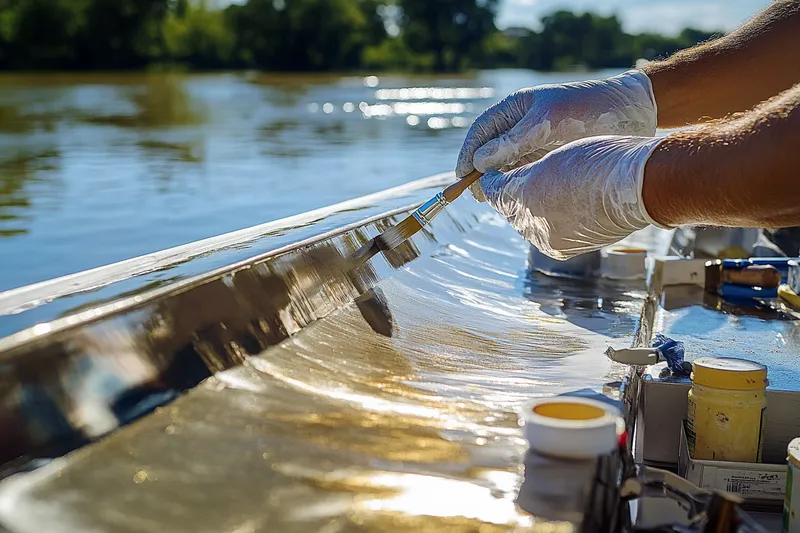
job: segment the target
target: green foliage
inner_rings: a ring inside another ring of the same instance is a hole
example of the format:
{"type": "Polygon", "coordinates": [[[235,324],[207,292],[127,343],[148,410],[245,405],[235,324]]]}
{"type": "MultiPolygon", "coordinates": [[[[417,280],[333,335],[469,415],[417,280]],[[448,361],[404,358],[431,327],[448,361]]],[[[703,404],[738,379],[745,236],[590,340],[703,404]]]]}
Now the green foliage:
{"type": "Polygon", "coordinates": [[[362,50],[368,41],[368,34],[376,20],[367,20],[360,2],[351,0],[251,0],[243,5],[233,5],[227,9],[236,39],[236,54],[245,67],[268,67],[273,69],[305,71],[355,68],[359,65],[362,50]]]}
{"type": "MultiPolygon", "coordinates": [[[[511,38],[503,33],[499,32],[495,32],[486,39],[483,46],[483,53],[479,65],[485,68],[490,68],[495,65],[500,66],[514,66],[528,64],[529,62],[527,50],[522,47],[523,38],[511,38]]],[[[524,39],[527,44],[531,46],[531,36],[532,32],[528,31],[524,39]]]]}
{"type": "Polygon", "coordinates": [[[176,9],[170,12],[164,23],[163,31],[164,45],[170,60],[200,69],[216,69],[228,67],[234,59],[233,51],[235,43],[234,35],[225,16],[218,11],[209,9],[204,2],[190,9],[186,1],[176,5],[176,9]]]}
{"type": "Polygon", "coordinates": [[[589,13],[578,14],[568,11],[558,11],[543,18],[541,32],[528,32],[523,35],[510,36],[506,34],[495,35],[486,43],[488,60],[482,62],[482,67],[499,66],[551,70],[618,68],[632,66],[640,59],[650,60],[666,57],[677,51],[710,39],[716,34],[689,28],[684,30],[676,37],[672,37],[649,33],[634,35],[625,33],[617,16],[601,16],[589,13]]]}
{"type": "Polygon", "coordinates": [[[432,54],[418,54],[411,51],[406,45],[406,41],[399,37],[384,39],[377,44],[366,47],[363,52],[360,67],[371,70],[392,70],[396,71],[409,70],[431,70],[433,62],[432,54]]]}
{"type": "Polygon", "coordinates": [[[631,67],[638,59],[660,58],[713,37],[710,33],[688,28],[674,38],[650,33],[634,35],[626,33],[616,17],[558,11],[544,18],[539,32],[519,28],[501,32],[493,25],[499,0],[243,0],[221,8],[210,0],[0,0],[0,69],[127,69],[161,65],[179,65],[193,69],[252,68],[283,71],[382,69],[433,71],[455,71],[471,68],[515,67],[548,70],[578,68],[631,67]]]}
{"type": "Polygon", "coordinates": [[[141,67],[161,57],[161,25],[168,11],[170,2],[166,0],[7,0],[0,10],[0,25],[3,35],[0,53],[0,66],[7,68],[132,68],[141,67]]]}
{"type": "Polygon", "coordinates": [[[539,52],[537,59],[539,63],[530,66],[546,70],[581,65],[591,68],[603,68],[629,64],[634,60],[626,51],[629,47],[630,36],[624,32],[618,19],[614,16],[604,17],[588,13],[577,15],[567,11],[559,11],[542,19],[543,29],[539,38],[539,52]]]}
{"type": "Polygon", "coordinates": [[[398,0],[398,6],[402,9],[401,24],[404,39],[408,47],[417,54],[432,53],[434,60],[433,66],[436,71],[450,71],[463,69],[471,61],[477,60],[482,53],[485,39],[497,31],[493,22],[499,0],[440,0],[433,2],[426,0],[398,0]]]}
{"type": "Polygon", "coordinates": [[[77,54],[76,43],[84,31],[86,2],[66,0],[7,0],[0,16],[3,36],[0,54],[0,64],[19,67],[28,66],[35,68],[52,68],[59,65],[71,65],[75,63],[77,54]]]}

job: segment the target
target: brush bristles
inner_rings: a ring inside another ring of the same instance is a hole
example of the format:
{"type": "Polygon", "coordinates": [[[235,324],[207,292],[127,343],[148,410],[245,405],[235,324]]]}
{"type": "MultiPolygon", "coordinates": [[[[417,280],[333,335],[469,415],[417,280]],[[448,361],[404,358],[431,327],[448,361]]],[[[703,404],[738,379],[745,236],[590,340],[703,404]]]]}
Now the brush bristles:
{"type": "Polygon", "coordinates": [[[380,251],[376,242],[376,239],[372,239],[363,245],[351,256],[350,261],[356,266],[357,266],[365,262],[380,251]]]}
{"type": "Polygon", "coordinates": [[[376,243],[379,249],[383,251],[392,250],[410,238],[423,228],[420,223],[412,214],[395,226],[385,231],[376,238],[376,243]]]}

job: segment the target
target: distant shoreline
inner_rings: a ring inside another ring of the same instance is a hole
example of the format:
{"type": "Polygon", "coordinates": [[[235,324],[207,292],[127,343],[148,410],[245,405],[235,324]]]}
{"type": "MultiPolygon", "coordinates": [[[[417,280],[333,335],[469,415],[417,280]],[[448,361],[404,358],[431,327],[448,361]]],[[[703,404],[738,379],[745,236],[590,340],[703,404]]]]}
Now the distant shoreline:
{"type": "Polygon", "coordinates": [[[574,67],[576,68],[544,70],[515,67],[475,68],[454,72],[444,71],[384,70],[299,71],[291,70],[271,70],[237,69],[233,68],[225,69],[88,69],[56,70],[34,69],[0,70],[0,78],[11,77],[58,77],[81,76],[123,76],[137,77],[145,75],[223,75],[228,74],[240,76],[266,77],[273,76],[284,78],[296,77],[305,79],[314,78],[324,79],[337,78],[363,78],[371,76],[385,77],[440,78],[469,78],[481,72],[501,71],[537,72],[546,74],[559,73],[579,73],[608,71],[635,68],[632,64],[614,67],[596,68],[574,67]]]}
{"type": "Polygon", "coordinates": [[[454,76],[469,75],[470,69],[518,68],[541,72],[586,72],[599,69],[630,68],[640,58],[655,60],[713,38],[720,33],[684,27],[677,35],[627,32],[618,16],[558,10],[542,17],[538,29],[523,27],[497,28],[495,21],[501,0],[456,0],[436,3],[429,0],[399,0],[389,8],[383,0],[244,0],[214,7],[205,2],[190,0],[84,0],[78,3],[73,0],[18,0],[4,12],[5,29],[0,36],[0,69],[10,72],[147,72],[236,72],[251,69],[282,75],[396,74],[454,76]]]}

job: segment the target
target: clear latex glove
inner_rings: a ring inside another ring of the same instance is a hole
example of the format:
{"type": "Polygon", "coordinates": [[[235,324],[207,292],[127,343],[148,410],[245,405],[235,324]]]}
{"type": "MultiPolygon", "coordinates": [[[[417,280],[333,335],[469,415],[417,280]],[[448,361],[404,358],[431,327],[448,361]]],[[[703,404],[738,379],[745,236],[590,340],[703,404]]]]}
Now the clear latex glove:
{"type": "MultiPolygon", "coordinates": [[[[459,156],[456,171],[457,177],[464,177],[474,169],[484,172],[492,169],[509,170],[537,160],[550,151],[580,138],[602,135],[622,135],[651,136],[655,134],[657,118],[656,104],[650,79],[643,71],[631,70],[619,75],[605,79],[561,84],[543,85],[515,92],[482,113],[476,120],[468,132],[459,156]]],[[[478,201],[483,201],[479,187],[473,184],[472,191],[478,201]]]]}
{"type": "Polygon", "coordinates": [[[555,259],[563,260],[610,245],[651,224],[657,225],[648,214],[642,201],[642,191],[645,165],[652,152],[665,137],[600,136],[574,141],[544,156],[541,160],[508,172],[488,171],[479,182],[489,204],[507,219],[516,230],[543,253],[555,259]]]}

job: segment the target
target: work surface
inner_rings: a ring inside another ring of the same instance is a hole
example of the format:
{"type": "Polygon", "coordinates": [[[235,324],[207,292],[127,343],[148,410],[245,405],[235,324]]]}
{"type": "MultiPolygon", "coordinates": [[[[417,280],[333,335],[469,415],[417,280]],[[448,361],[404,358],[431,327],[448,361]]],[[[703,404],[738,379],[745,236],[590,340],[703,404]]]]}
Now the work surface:
{"type": "MultiPolygon", "coordinates": [[[[343,307],[234,368],[218,373],[170,404],[107,437],[35,471],[6,479],[0,486],[0,520],[10,531],[207,531],[230,532],[273,531],[425,531],[435,527],[487,531],[534,527],[536,522],[514,502],[524,479],[522,461],[526,447],[516,420],[522,403],[537,396],[566,393],[590,394],[619,379],[624,369],[612,366],[602,353],[608,345],[629,346],[645,295],[643,283],[624,284],[556,279],[526,272],[527,245],[488,207],[463,198],[435,222],[430,233],[418,236],[417,258],[394,271],[381,255],[373,258],[373,275],[379,279],[366,300],[343,307]]],[[[325,303],[309,299],[303,304],[312,308],[325,303]]],[[[283,315],[284,326],[294,319],[283,315]]]]}
{"type": "MultiPolygon", "coordinates": [[[[26,431],[31,445],[66,436],[64,426],[90,439],[114,432],[63,457],[0,481],[0,525],[12,532],[96,531],[100,532],[415,531],[446,528],[453,531],[570,530],[575,521],[559,514],[560,526],[541,520],[542,513],[559,511],[530,499],[537,494],[562,502],[564,486],[532,475],[517,417],[523,403],[540,395],[613,393],[625,369],[611,364],[603,354],[607,346],[629,347],[638,329],[642,341],[654,330],[687,342],[687,355],[743,355],[768,362],[781,380],[794,368],[797,322],[775,314],[720,308],[697,288],[670,289],[660,298],[647,298],[644,283],[552,278],[527,270],[528,245],[486,206],[464,197],[440,215],[430,227],[389,255],[377,255],[354,271],[342,268],[353,249],[403,216],[399,213],[301,247],[205,278],[190,280],[176,291],[137,295],[133,307],[122,306],[103,319],[63,331],[23,340],[3,354],[11,364],[5,389],[4,432],[26,431]],[[126,421],[184,388],[192,390],[129,425],[126,421]],[[57,399],[55,411],[42,410],[46,398],[57,399]]],[[[654,235],[640,235],[639,243],[660,247],[654,235]]],[[[557,474],[559,482],[594,473],[557,474]]]]}

